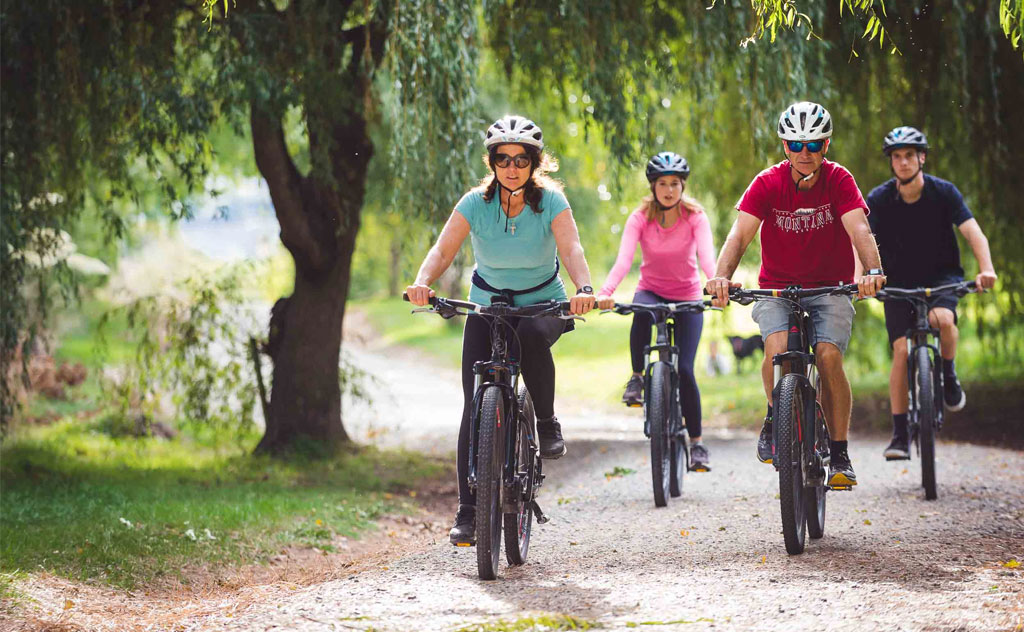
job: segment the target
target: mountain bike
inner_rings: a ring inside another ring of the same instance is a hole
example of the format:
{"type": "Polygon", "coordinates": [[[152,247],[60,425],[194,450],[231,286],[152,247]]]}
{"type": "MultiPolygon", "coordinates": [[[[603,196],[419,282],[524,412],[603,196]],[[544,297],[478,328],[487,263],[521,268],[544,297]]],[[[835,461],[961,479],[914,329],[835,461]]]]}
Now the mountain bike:
{"type": "Polygon", "coordinates": [[[470,435],[468,483],[476,495],[476,524],[475,529],[478,574],[481,579],[496,579],[503,531],[507,563],[520,566],[526,562],[534,515],[540,525],[549,521],[535,499],[544,479],[536,432],[536,420],[532,400],[525,384],[520,385],[520,367],[518,361],[510,358],[509,334],[515,335],[514,323],[509,319],[548,317],[583,320],[569,313],[570,303],[551,301],[518,307],[500,302],[487,306],[448,298],[431,297],[429,306],[412,312],[433,312],[445,318],[474,315],[485,316],[490,323],[492,355],[490,360],[474,362],[475,387],[471,415],[472,431],[470,435]]]}
{"type": "Polygon", "coordinates": [[[821,386],[810,342],[813,338],[813,321],[800,302],[804,298],[826,295],[853,296],[859,291],[856,283],[834,287],[806,289],[795,287],[780,290],[751,290],[739,288],[730,289],[730,299],[744,305],[763,300],[784,301],[790,309],[787,350],[771,358],[774,369],[773,410],[773,438],[776,449],[773,464],[779,475],[781,514],[786,551],[790,554],[803,553],[807,534],[813,539],[823,538],[826,508],[826,492],[830,490],[849,490],[849,487],[828,487],[827,470],[830,458],[829,433],[821,402],[821,386]]]}
{"type": "Polygon", "coordinates": [[[682,492],[685,472],[689,469],[690,447],[688,434],[683,423],[678,370],[679,350],[674,341],[674,315],[682,313],[698,313],[710,308],[710,301],[688,301],[684,302],[654,304],[618,303],[609,311],[623,315],[643,312],[651,315],[657,332],[655,344],[644,347],[644,433],[650,440],[654,502],[657,507],[666,507],[668,497],[679,497],[682,492]],[[658,351],[658,361],[651,361],[651,351],[658,351]]]}
{"type": "Polygon", "coordinates": [[[888,287],[878,292],[875,298],[883,301],[898,300],[911,302],[915,324],[906,332],[908,361],[907,366],[907,382],[909,390],[908,418],[910,438],[917,447],[922,469],[922,483],[927,501],[937,499],[935,456],[935,435],[941,428],[943,420],[942,394],[944,390],[944,383],[938,337],[939,331],[931,327],[928,318],[930,308],[927,299],[944,294],[954,294],[959,297],[978,291],[974,281],[950,284],[934,288],[905,289],[888,287]]]}

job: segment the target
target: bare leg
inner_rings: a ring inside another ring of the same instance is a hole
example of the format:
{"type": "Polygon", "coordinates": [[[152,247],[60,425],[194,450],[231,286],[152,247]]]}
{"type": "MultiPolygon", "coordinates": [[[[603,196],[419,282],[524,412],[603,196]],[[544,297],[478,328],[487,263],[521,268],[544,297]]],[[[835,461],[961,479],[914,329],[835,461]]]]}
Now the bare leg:
{"type": "Polygon", "coordinates": [[[959,335],[958,329],[955,323],[955,316],[953,311],[947,308],[941,307],[936,307],[929,312],[929,322],[932,327],[940,329],[940,352],[943,359],[947,360],[951,360],[955,359],[959,335]]]}
{"type": "Polygon", "coordinates": [[[894,415],[907,413],[909,408],[908,386],[907,379],[907,337],[902,337],[893,342],[893,359],[890,376],[889,384],[891,412],[894,415]]]}
{"type": "Polygon", "coordinates": [[[850,385],[843,368],[843,356],[837,347],[831,343],[821,342],[816,345],[815,350],[816,361],[821,377],[822,391],[822,402],[831,439],[835,441],[847,441],[852,405],[852,397],[850,385]]]}
{"type": "Polygon", "coordinates": [[[768,403],[773,406],[772,393],[774,386],[774,374],[772,360],[775,355],[783,353],[787,350],[788,341],[787,338],[788,334],[785,330],[768,335],[765,341],[765,350],[764,360],[762,366],[762,374],[763,384],[768,403]]]}

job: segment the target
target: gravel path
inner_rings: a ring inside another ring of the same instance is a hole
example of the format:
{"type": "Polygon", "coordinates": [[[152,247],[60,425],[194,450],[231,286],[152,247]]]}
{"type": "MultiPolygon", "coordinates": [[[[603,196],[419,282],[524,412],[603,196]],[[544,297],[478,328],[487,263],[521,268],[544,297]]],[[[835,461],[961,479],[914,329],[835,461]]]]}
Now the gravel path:
{"type": "Polygon", "coordinates": [[[825,538],[810,543],[803,556],[787,556],[782,542],[775,470],[754,460],[754,436],[709,440],[714,472],[687,476],[683,496],[662,510],[653,507],[646,442],[586,440],[573,432],[573,420],[566,420],[569,455],[550,465],[541,501],[552,522],[535,528],[528,564],[518,568],[503,568],[498,581],[477,580],[474,549],[456,549],[443,542],[370,571],[295,592],[226,617],[209,618],[199,623],[203,628],[239,630],[454,630],[470,624],[556,613],[581,618],[611,630],[628,629],[645,622],[644,629],[785,630],[1017,630],[1024,622],[1024,572],[1002,564],[1024,555],[1024,454],[960,444],[940,444],[939,500],[924,502],[916,462],[886,463],[880,456],[885,444],[878,440],[855,440],[850,452],[862,483],[855,492],[830,493],[825,538]],[[604,474],[617,466],[637,470],[632,474],[608,479],[604,474]]]}

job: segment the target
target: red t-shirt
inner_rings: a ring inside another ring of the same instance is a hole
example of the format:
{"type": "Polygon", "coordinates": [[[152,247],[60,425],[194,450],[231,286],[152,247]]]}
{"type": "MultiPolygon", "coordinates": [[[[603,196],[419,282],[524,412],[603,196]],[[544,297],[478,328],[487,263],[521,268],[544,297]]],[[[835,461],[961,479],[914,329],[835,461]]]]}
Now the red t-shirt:
{"type": "Polygon", "coordinates": [[[854,271],[853,245],[840,219],[845,213],[858,209],[868,213],[867,204],[848,170],[836,163],[824,159],[818,180],[810,190],[798,192],[791,176],[788,159],[763,171],[750,184],[736,206],[737,210],[748,213],[763,221],[760,229],[762,260],[759,279],[761,288],[779,289],[794,285],[809,288],[851,283],[854,271]]]}

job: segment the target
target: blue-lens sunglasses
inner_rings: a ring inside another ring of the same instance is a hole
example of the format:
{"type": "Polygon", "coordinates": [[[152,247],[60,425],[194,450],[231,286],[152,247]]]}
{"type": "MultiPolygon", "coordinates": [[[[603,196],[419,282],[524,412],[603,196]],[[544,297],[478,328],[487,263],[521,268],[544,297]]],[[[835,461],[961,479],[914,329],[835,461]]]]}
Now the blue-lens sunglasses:
{"type": "Polygon", "coordinates": [[[817,153],[823,150],[825,142],[824,140],[803,141],[795,141],[789,140],[787,144],[789,150],[794,153],[800,153],[806,144],[806,146],[809,152],[813,153],[817,153]]]}

